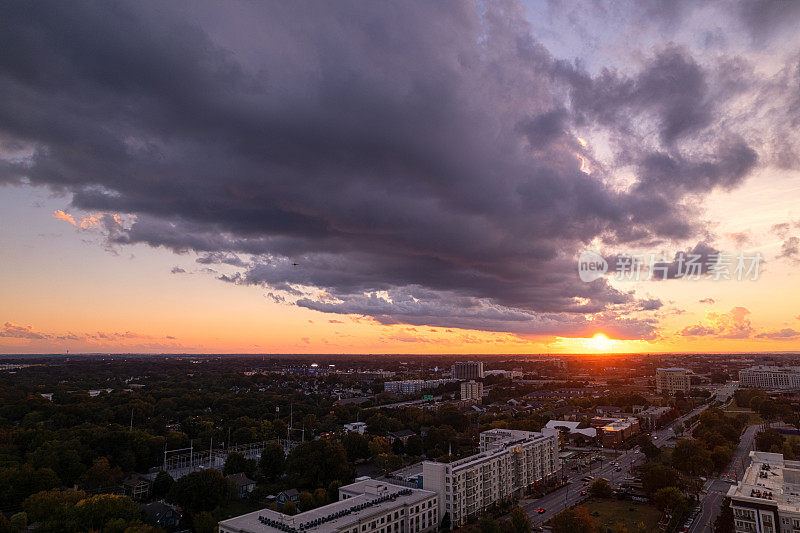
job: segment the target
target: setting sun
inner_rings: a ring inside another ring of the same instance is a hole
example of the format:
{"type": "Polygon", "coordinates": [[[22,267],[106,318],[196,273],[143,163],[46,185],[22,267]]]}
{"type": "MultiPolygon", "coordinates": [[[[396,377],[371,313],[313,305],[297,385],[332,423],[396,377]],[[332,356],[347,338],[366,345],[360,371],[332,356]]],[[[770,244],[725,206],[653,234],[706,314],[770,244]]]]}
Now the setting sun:
{"type": "Polygon", "coordinates": [[[598,351],[610,351],[615,347],[618,341],[609,338],[600,332],[592,337],[584,340],[582,344],[587,349],[598,351]]]}

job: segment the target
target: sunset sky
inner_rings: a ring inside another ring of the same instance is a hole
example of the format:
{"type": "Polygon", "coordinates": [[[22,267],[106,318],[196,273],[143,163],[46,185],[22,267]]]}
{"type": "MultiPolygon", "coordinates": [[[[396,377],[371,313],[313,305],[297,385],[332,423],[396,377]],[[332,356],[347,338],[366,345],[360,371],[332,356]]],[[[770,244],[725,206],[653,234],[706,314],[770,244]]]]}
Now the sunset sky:
{"type": "Polygon", "coordinates": [[[800,2],[731,2],[702,2],[92,2],[2,2],[0,10],[0,353],[126,352],[347,353],[535,353],[800,351],[800,2]],[[704,265],[700,278],[616,280],[619,254],[656,254],[677,265],[675,254],[696,255],[704,265]],[[718,254],[762,258],[757,279],[709,280],[718,254]],[[590,249],[609,261],[608,274],[588,283],[578,277],[578,255],[590,249]]]}

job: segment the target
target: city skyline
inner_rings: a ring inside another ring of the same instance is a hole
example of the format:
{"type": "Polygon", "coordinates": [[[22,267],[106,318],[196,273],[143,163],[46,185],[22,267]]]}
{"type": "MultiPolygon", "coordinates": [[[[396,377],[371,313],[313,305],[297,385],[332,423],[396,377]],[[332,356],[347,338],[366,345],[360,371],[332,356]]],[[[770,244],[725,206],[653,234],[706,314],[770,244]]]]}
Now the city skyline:
{"type": "Polygon", "coordinates": [[[799,4],[714,2],[703,4],[657,2],[573,4],[535,2],[366,4],[354,2],[316,3],[101,3],[1,5],[0,87],[5,95],[0,110],[0,353],[167,353],[528,354],[800,352],[800,136],[799,4]],[[579,257],[594,251],[608,270],[587,282],[579,277],[579,257]],[[739,279],[733,272],[738,258],[758,259],[758,268],[739,279]],[[646,262],[638,280],[623,268],[629,255],[646,262]],[[730,260],[731,279],[718,275],[721,258],[730,260]],[[690,257],[697,260],[696,278],[683,268],[690,257]]]}

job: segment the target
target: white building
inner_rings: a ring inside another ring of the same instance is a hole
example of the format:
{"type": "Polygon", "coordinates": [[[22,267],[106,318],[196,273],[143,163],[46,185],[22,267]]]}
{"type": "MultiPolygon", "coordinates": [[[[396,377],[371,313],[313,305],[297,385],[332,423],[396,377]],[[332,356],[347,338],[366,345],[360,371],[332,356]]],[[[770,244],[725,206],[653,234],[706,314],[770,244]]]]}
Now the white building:
{"type": "Polygon", "coordinates": [[[755,366],[739,371],[740,387],[753,387],[768,390],[781,389],[785,390],[800,389],[800,368],[796,367],[784,367],[755,366]]]}
{"type": "Polygon", "coordinates": [[[461,400],[473,400],[479,402],[482,400],[483,392],[483,383],[471,380],[469,381],[461,382],[460,387],[460,394],[461,400]]]}
{"type": "Polygon", "coordinates": [[[730,487],[727,495],[731,500],[731,506],[734,516],[735,531],[743,533],[767,533],[788,532],[800,530],[800,461],[785,461],[782,454],[750,451],[751,463],[737,485],[730,487]]]}
{"type": "Polygon", "coordinates": [[[691,385],[688,369],[683,368],[672,367],[670,368],[656,368],[656,389],[657,393],[667,392],[668,394],[672,395],[679,391],[686,393],[690,391],[691,385]]]}
{"type": "Polygon", "coordinates": [[[360,433],[358,434],[364,434],[367,426],[366,422],[356,422],[352,423],[344,424],[345,431],[360,433]]]}
{"type": "Polygon", "coordinates": [[[438,494],[439,500],[440,516],[449,513],[452,524],[461,525],[468,519],[495,503],[510,499],[555,473],[559,467],[558,454],[558,432],[554,430],[545,430],[541,433],[511,430],[495,429],[480,433],[480,453],[449,463],[427,461],[423,463],[423,487],[438,494]]]}
{"type": "Polygon", "coordinates": [[[451,366],[451,378],[461,380],[476,379],[484,379],[484,371],[483,362],[477,361],[469,361],[467,362],[457,362],[451,366]]]}
{"type": "Polygon", "coordinates": [[[371,479],[367,479],[339,488],[340,501],[292,516],[265,509],[225,520],[219,522],[219,533],[356,533],[433,532],[438,530],[440,517],[436,492],[405,487],[371,479]]]}

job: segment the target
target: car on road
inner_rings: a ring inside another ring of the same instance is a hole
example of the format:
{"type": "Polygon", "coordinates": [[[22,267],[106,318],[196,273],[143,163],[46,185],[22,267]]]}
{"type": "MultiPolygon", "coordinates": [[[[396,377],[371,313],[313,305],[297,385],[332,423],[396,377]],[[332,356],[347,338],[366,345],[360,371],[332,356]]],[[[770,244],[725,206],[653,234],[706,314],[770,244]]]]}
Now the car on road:
{"type": "Polygon", "coordinates": [[[543,508],[538,508],[537,511],[537,513],[541,514],[545,513],[546,510],[543,508]]]}

